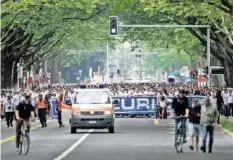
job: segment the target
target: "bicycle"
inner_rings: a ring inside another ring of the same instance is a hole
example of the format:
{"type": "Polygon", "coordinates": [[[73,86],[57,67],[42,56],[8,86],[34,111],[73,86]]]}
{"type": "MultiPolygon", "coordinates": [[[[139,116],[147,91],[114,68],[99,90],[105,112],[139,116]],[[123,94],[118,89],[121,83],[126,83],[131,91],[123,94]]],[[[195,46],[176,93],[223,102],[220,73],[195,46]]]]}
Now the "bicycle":
{"type": "Polygon", "coordinates": [[[175,136],[175,146],[177,153],[183,153],[183,141],[184,143],[183,135],[182,120],[186,118],[183,116],[178,116],[180,117],[176,117],[176,119],[181,118],[181,121],[178,127],[177,128],[176,134],[177,133],[175,136]]]}
{"type": "Polygon", "coordinates": [[[26,122],[27,121],[23,120],[23,124],[21,128],[20,142],[19,151],[19,155],[21,155],[22,151],[25,156],[28,152],[30,147],[30,144],[29,131],[27,131],[27,127],[26,122]]]}

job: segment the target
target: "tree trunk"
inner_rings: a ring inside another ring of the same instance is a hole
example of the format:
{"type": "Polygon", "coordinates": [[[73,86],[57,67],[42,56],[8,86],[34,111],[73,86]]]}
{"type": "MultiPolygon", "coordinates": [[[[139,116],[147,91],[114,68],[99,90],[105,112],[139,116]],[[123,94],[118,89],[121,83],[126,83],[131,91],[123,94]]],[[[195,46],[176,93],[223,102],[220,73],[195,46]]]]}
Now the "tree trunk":
{"type": "Polygon", "coordinates": [[[14,61],[12,65],[11,78],[11,88],[15,87],[14,86],[14,80],[15,78],[14,79],[15,73],[14,75],[16,68],[15,70],[16,66],[15,68],[16,64],[16,61],[14,61]]]}
{"type": "Polygon", "coordinates": [[[11,76],[13,63],[5,63],[1,62],[1,88],[6,88],[11,87],[11,76]]]}
{"type": "Polygon", "coordinates": [[[225,82],[227,87],[231,87],[232,89],[233,85],[233,62],[225,61],[224,65],[225,71],[224,76],[225,82]]]}
{"type": "Polygon", "coordinates": [[[197,70],[198,66],[197,68],[197,60],[192,59],[190,60],[190,64],[189,68],[192,70],[197,70]]]}
{"type": "Polygon", "coordinates": [[[59,75],[58,71],[59,73],[58,66],[58,60],[56,59],[58,59],[55,55],[53,58],[52,57],[50,62],[51,68],[50,72],[51,74],[51,84],[58,83],[59,83],[59,75]]]}

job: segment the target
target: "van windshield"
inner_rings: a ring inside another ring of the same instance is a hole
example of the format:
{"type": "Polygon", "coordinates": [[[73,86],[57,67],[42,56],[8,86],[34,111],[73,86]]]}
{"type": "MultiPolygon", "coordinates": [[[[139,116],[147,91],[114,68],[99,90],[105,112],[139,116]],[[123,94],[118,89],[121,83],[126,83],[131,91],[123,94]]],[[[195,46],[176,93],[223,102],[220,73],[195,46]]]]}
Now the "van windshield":
{"type": "Polygon", "coordinates": [[[106,91],[80,91],[82,92],[77,92],[75,95],[74,100],[74,104],[110,104],[111,102],[110,96],[108,92],[106,91]]]}

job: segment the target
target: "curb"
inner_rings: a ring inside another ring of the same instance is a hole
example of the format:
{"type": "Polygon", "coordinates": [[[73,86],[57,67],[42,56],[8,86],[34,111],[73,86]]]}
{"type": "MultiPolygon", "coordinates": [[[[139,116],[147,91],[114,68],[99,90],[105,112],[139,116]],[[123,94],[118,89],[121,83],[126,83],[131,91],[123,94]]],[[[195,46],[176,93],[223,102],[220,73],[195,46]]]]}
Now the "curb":
{"type": "Polygon", "coordinates": [[[219,128],[227,135],[232,139],[233,139],[233,132],[229,131],[230,130],[225,129],[220,125],[219,124],[219,128]]]}

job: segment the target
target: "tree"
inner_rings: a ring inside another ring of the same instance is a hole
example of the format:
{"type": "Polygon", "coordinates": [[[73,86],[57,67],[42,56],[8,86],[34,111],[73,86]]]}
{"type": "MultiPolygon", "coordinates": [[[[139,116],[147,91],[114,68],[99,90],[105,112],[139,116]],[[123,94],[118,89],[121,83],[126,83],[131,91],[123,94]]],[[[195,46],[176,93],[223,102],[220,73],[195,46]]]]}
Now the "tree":
{"type": "MultiPolygon", "coordinates": [[[[179,1],[176,3],[170,3],[166,0],[159,0],[155,1],[147,0],[135,0],[133,1],[127,1],[127,9],[120,4],[122,11],[119,15],[122,23],[131,24],[197,24],[206,24],[211,26],[211,54],[215,57],[224,65],[225,69],[225,79],[227,86],[232,87],[233,85],[233,81],[230,79],[233,75],[233,54],[232,49],[233,45],[232,41],[233,35],[232,33],[233,29],[233,20],[232,15],[233,2],[229,0],[217,0],[205,1],[199,0],[179,1]]],[[[180,40],[186,42],[181,48],[187,52],[196,48],[197,44],[200,44],[204,47],[200,47],[202,51],[200,52],[198,48],[198,52],[202,55],[207,43],[206,38],[206,29],[190,28],[186,30],[186,37],[182,38],[178,35],[179,41],[173,41],[174,47],[179,48],[179,42],[180,40]],[[190,33],[192,36],[191,38],[190,33]]],[[[149,30],[140,33],[137,29],[124,29],[127,35],[125,39],[129,39],[128,36],[132,33],[129,31],[136,31],[137,36],[133,36],[136,40],[140,35],[143,39],[154,37],[153,34],[155,31],[152,32],[149,30]]],[[[162,35],[168,40],[169,36],[164,36],[165,34],[162,35]]],[[[117,4],[124,3],[123,0],[117,4]]],[[[167,41],[162,41],[163,44],[167,41]]]]}
{"type": "MultiPolygon", "coordinates": [[[[163,15],[167,15],[167,18],[171,19],[171,21],[180,24],[209,24],[211,27],[211,54],[217,58],[225,67],[225,75],[224,75],[227,86],[232,87],[233,85],[233,81],[230,79],[233,75],[233,49],[232,51],[233,44],[232,42],[233,34],[231,34],[233,30],[233,11],[232,13],[233,7],[233,3],[228,0],[223,0],[217,1],[219,0],[205,1],[196,1],[192,0],[188,1],[181,1],[175,4],[170,4],[165,0],[157,1],[153,1],[155,2],[149,5],[150,1],[146,0],[140,0],[140,4],[149,15],[153,15],[159,13],[163,15]],[[216,12],[218,14],[212,14],[216,12]]],[[[206,46],[207,41],[206,38],[206,29],[197,29],[191,28],[187,30],[195,37],[200,41],[203,46],[206,46]]]]}
{"type": "Polygon", "coordinates": [[[18,0],[16,1],[6,0],[2,2],[2,16],[1,23],[2,27],[1,34],[1,50],[2,54],[1,65],[2,80],[1,82],[3,87],[10,86],[9,82],[10,72],[11,68],[17,68],[12,65],[19,63],[23,58],[25,67],[30,67],[34,63],[39,61],[51,53],[52,50],[64,40],[67,36],[72,35],[73,27],[79,28],[80,23],[87,21],[100,14],[105,10],[105,6],[109,1],[77,1],[69,0],[65,1],[55,0],[32,1],[28,0],[18,0]]]}

